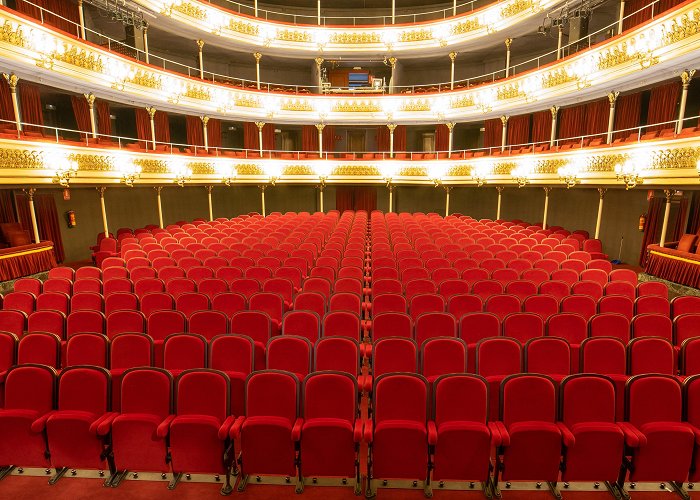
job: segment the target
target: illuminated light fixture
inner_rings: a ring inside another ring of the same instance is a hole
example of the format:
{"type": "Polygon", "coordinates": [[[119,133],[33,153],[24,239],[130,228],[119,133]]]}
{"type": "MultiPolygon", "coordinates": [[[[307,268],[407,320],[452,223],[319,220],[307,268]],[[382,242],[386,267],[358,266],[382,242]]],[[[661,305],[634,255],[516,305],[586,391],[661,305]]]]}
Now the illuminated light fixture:
{"type": "Polygon", "coordinates": [[[496,93],[495,89],[486,89],[477,93],[474,98],[474,102],[475,106],[479,108],[483,113],[487,113],[492,111],[492,104],[496,99],[496,93]]]}
{"type": "Polygon", "coordinates": [[[389,188],[391,184],[398,171],[398,165],[393,162],[389,161],[385,161],[381,163],[380,172],[387,186],[389,188]]]}
{"type": "Polygon", "coordinates": [[[326,30],[317,30],[314,35],[314,40],[318,48],[319,52],[322,52],[325,47],[329,42],[330,38],[330,33],[326,30]]]}
{"type": "Polygon", "coordinates": [[[518,163],[516,167],[512,169],[511,174],[512,177],[516,182],[519,188],[523,187],[530,183],[530,178],[533,172],[534,160],[527,159],[518,163]]]}
{"type": "Polygon", "coordinates": [[[133,187],[135,180],[139,178],[142,171],[142,168],[134,163],[131,159],[127,158],[119,158],[117,161],[119,171],[121,175],[121,183],[122,183],[129,187],[133,187]]]}
{"type": "Polygon", "coordinates": [[[327,162],[322,161],[317,163],[319,164],[314,166],[315,173],[318,175],[320,182],[321,187],[325,187],[327,179],[331,174],[333,170],[332,165],[327,162]]]}
{"type": "Polygon", "coordinates": [[[192,170],[181,160],[170,160],[170,170],[174,175],[174,181],[179,187],[183,187],[185,183],[191,179],[192,174],[192,170]]]}
{"type": "Polygon", "coordinates": [[[700,160],[699,158],[696,164],[696,168],[698,172],[699,177],[700,175],[700,160]]]}
{"type": "Polygon", "coordinates": [[[591,55],[580,58],[566,68],[567,73],[572,77],[576,79],[577,88],[580,90],[591,86],[591,82],[589,76],[592,68],[596,67],[596,63],[591,55]]]}
{"type": "Polygon", "coordinates": [[[659,40],[656,35],[655,31],[652,28],[648,33],[639,35],[635,38],[629,41],[628,48],[628,55],[635,57],[639,60],[640,66],[645,69],[659,62],[659,58],[652,53],[659,45],[659,40]]]}
{"type": "Polygon", "coordinates": [[[274,39],[277,38],[277,30],[271,26],[261,25],[258,32],[259,36],[262,40],[265,47],[269,47],[274,39]]]}
{"type": "Polygon", "coordinates": [[[440,163],[433,163],[428,166],[428,175],[433,182],[435,187],[438,187],[441,183],[447,172],[447,168],[444,164],[440,163]]]}
{"type": "Polygon", "coordinates": [[[487,183],[487,178],[492,169],[487,164],[481,163],[472,169],[472,178],[476,183],[478,187],[482,187],[483,185],[487,183]]]}
{"type": "Polygon", "coordinates": [[[32,30],[30,45],[41,55],[36,61],[36,66],[49,70],[53,68],[55,54],[62,52],[63,48],[63,44],[58,42],[51,36],[36,30],[32,30]]]}
{"type": "Polygon", "coordinates": [[[127,65],[117,60],[109,60],[106,68],[108,73],[114,80],[111,86],[116,90],[123,91],[125,87],[125,84],[133,74],[132,73],[127,65]]]}
{"type": "Polygon", "coordinates": [[[58,184],[63,187],[69,187],[70,179],[77,176],[78,172],[78,165],[76,161],[72,160],[65,156],[63,156],[58,159],[58,166],[55,170],[52,182],[58,184]]]}
{"type": "Polygon", "coordinates": [[[522,90],[525,95],[525,100],[527,103],[536,102],[538,99],[536,94],[541,90],[541,80],[532,76],[526,78],[521,86],[522,90]]]}
{"type": "Polygon", "coordinates": [[[396,30],[392,29],[387,29],[381,32],[381,39],[382,41],[389,51],[391,51],[394,45],[398,39],[398,34],[396,30]]]}
{"type": "Polygon", "coordinates": [[[231,165],[221,169],[222,181],[227,187],[234,183],[237,176],[237,170],[235,165],[231,165]]]}
{"type": "Polygon", "coordinates": [[[639,160],[631,159],[621,164],[616,164],[615,169],[616,179],[622,181],[625,185],[626,190],[632,189],[638,185],[643,183],[644,179],[644,168],[641,166],[639,160]]]}
{"type": "Polygon", "coordinates": [[[268,177],[268,181],[271,186],[275,186],[276,183],[282,175],[282,168],[280,164],[275,162],[269,162],[264,165],[264,174],[268,177]]]}
{"type": "Polygon", "coordinates": [[[452,27],[444,24],[440,24],[434,28],[432,34],[434,39],[438,40],[440,47],[446,47],[448,43],[447,39],[449,36],[452,27]]]}
{"type": "Polygon", "coordinates": [[[583,158],[576,158],[566,165],[559,168],[558,173],[560,180],[566,185],[567,189],[569,189],[580,183],[579,175],[582,170],[582,163],[584,162],[583,158]]]}

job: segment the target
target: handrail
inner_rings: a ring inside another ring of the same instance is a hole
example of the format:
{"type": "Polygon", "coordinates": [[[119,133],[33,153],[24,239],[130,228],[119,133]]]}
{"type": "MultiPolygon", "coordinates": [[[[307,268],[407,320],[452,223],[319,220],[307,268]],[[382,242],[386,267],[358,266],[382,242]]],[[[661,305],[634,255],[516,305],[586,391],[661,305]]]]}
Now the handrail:
{"type": "MultiPolygon", "coordinates": [[[[164,154],[191,154],[195,156],[220,157],[231,160],[238,159],[281,159],[300,160],[319,159],[332,160],[336,159],[349,160],[425,160],[424,155],[434,155],[436,159],[448,159],[453,160],[468,159],[467,154],[483,153],[487,157],[497,153],[537,153],[538,147],[550,147],[551,140],[509,145],[445,151],[394,151],[393,158],[389,151],[369,151],[359,152],[325,151],[319,156],[314,158],[308,157],[318,155],[319,151],[295,151],[262,149],[229,148],[186,144],[157,141],[153,150],[153,140],[102,134],[96,134],[99,142],[92,138],[91,132],[21,122],[22,128],[31,127],[42,129],[43,139],[50,138],[54,140],[50,144],[71,145],[72,140],[77,139],[81,146],[102,145],[132,152],[164,154]],[[130,144],[142,144],[146,147],[131,148],[130,144]],[[239,154],[234,157],[226,153],[239,154]],[[363,157],[372,154],[371,158],[363,157]]],[[[636,133],[635,143],[641,142],[646,129],[663,127],[675,130],[672,139],[676,137],[675,131],[678,124],[678,119],[611,131],[613,136],[628,134],[627,138],[636,133]]],[[[550,149],[560,147],[566,144],[576,144],[578,148],[588,147],[590,142],[595,139],[601,139],[600,147],[609,146],[605,143],[607,132],[555,139],[550,149]]],[[[0,119],[0,124],[4,124],[8,127],[0,127],[0,137],[11,134],[18,138],[31,141],[34,137],[16,131],[16,121],[0,119]]],[[[684,122],[700,119],[700,115],[684,117],[684,122]]],[[[621,144],[630,144],[629,140],[621,144]]]]}
{"type": "MultiPolygon", "coordinates": [[[[97,36],[98,42],[93,42],[112,52],[129,57],[144,63],[148,59],[151,65],[196,78],[203,74],[203,80],[244,88],[257,89],[257,81],[206,71],[156,55],[149,51],[148,55],[143,50],[106,36],[85,26],[85,32],[97,36]],[[157,65],[154,60],[160,61],[157,65]],[[104,43],[99,42],[104,39],[104,43]]],[[[552,50],[534,58],[509,66],[509,77],[533,69],[537,69],[546,64],[569,57],[578,52],[589,48],[595,44],[592,38],[618,26],[618,20],[579,40],[562,46],[560,50],[552,50]],[[557,52],[561,52],[561,57],[557,59],[557,52]]],[[[439,93],[460,90],[488,82],[492,82],[505,77],[505,68],[496,71],[452,82],[446,82],[388,87],[376,93],[388,93],[392,90],[391,95],[411,93],[439,93]]],[[[319,93],[319,85],[295,85],[260,81],[260,90],[270,93],[279,92],[291,92],[297,94],[319,93]]],[[[40,21],[43,26],[45,12],[74,26],[76,31],[75,36],[80,38],[80,25],[51,11],[29,1],[24,1],[40,10],[40,21]]],[[[651,9],[651,18],[664,11],[655,12],[655,7],[662,0],[655,0],[635,11],[624,16],[623,21],[647,9],[651,9]]],[[[336,87],[352,95],[367,95],[372,93],[364,92],[355,92],[349,87],[336,87]]]]}
{"type": "MultiPolygon", "coordinates": [[[[235,12],[260,19],[281,21],[301,25],[346,26],[350,25],[355,26],[365,25],[382,26],[389,26],[397,24],[450,18],[474,10],[474,5],[480,0],[472,0],[462,3],[455,3],[451,6],[440,9],[404,14],[396,14],[392,17],[391,13],[373,16],[331,16],[321,15],[319,23],[318,14],[293,14],[257,7],[257,15],[255,6],[243,4],[234,0],[223,0],[228,4],[228,8],[235,12]],[[361,23],[357,20],[370,21],[361,23]],[[330,20],[341,22],[328,22],[330,20]]],[[[219,5],[211,0],[206,0],[207,3],[217,6],[219,5]]]]}

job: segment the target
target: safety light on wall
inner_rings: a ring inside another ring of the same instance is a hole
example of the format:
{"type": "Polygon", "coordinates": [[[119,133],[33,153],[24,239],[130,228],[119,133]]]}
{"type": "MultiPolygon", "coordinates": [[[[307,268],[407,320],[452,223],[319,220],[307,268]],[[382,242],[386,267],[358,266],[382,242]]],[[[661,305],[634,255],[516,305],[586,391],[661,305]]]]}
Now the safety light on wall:
{"type": "Polygon", "coordinates": [[[179,160],[172,160],[170,163],[170,170],[174,176],[174,181],[179,187],[183,187],[186,182],[190,180],[192,175],[192,171],[183,161],[179,160]]]}
{"type": "Polygon", "coordinates": [[[58,184],[63,187],[69,187],[70,179],[78,175],[78,166],[77,162],[66,157],[61,157],[57,160],[58,166],[54,172],[54,177],[52,182],[58,184]]]}
{"type": "Polygon", "coordinates": [[[268,177],[268,181],[271,186],[274,186],[281,176],[282,174],[282,168],[280,164],[274,162],[270,162],[264,166],[264,174],[268,177]]]}
{"type": "Polygon", "coordinates": [[[487,177],[491,170],[488,165],[482,163],[478,165],[472,169],[472,178],[476,183],[478,187],[480,187],[487,183],[487,177]]]}
{"type": "Polygon", "coordinates": [[[625,185],[626,190],[632,189],[638,185],[643,183],[644,179],[643,177],[644,173],[643,167],[636,161],[629,160],[621,164],[617,164],[615,167],[615,172],[617,180],[621,180],[625,185]]]}
{"type": "Polygon", "coordinates": [[[333,169],[332,165],[326,162],[319,162],[319,164],[314,167],[315,171],[319,178],[321,187],[325,187],[326,182],[328,178],[331,174],[333,169]]]}
{"type": "Polygon", "coordinates": [[[142,168],[134,163],[133,161],[127,158],[118,158],[117,161],[118,168],[121,175],[121,183],[122,183],[129,187],[133,187],[135,180],[139,178],[142,171],[142,168]]]}
{"type": "Polygon", "coordinates": [[[512,169],[511,174],[512,177],[516,182],[519,188],[523,187],[530,183],[530,177],[534,171],[532,160],[522,160],[516,167],[512,169]]]}

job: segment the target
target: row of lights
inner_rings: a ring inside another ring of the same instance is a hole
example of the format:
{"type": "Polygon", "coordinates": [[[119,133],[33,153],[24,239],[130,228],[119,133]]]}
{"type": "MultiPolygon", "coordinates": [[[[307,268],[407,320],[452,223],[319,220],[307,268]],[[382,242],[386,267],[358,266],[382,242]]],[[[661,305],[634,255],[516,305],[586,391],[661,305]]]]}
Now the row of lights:
{"type": "MultiPolygon", "coordinates": [[[[627,191],[642,183],[647,175],[647,168],[643,159],[636,157],[616,165],[614,169],[616,179],[623,182],[627,191]]],[[[56,160],[58,166],[54,171],[53,183],[69,188],[70,180],[78,175],[78,163],[69,157],[60,155],[56,160]]],[[[558,176],[567,188],[572,188],[581,182],[580,175],[584,170],[585,159],[578,158],[558,169],[558,176]]],[[[132,187],[141,174],[143,169],[127,157],[119,157],[114,160],[121,177],[120,181],[127,186],[132,187]]],[[[509,173],[519,187],[523,187],[530,183],[536,168],[536,160],[529,158],[519,162],[509,173]]],[[[173,175],[173,182],[182,187],[192,178],[192,171],[182,159],[174,159],[169,162],[169,170],[173,175]]],[[[482,163],[473,168],[471,177],[479,187],[487,183],[489,175],[493,173],[493,165],[482,163]]],[[[388,187],[398,174],[400,165],[395,162],[387,161],[380,164],[380,174],[388,187]]],[[[441,163],[433,163],[428,166],[428,176],[436,186],[441,184],[448,171],[448,165],[441,163]]],[[[263,166],[264,173],[272,187],[282,175],[282,164],[267,161],[263,166]]],[[[217,172],[226,186],[233,184],[238,174],[235,164],[218,167],[217,172]]],[[[332,173],[333,167],[329,162],[319,162],[313,169],[323,187],[332,173]]],[[[697,162],[698,173],[700,176],[700,158],[697,162]]]]}

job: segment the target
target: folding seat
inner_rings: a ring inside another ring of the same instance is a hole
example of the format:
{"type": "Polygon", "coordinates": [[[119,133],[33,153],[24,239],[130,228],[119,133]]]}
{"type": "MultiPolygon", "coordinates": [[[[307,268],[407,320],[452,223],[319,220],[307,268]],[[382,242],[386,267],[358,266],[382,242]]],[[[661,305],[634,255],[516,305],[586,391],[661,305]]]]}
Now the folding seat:
{"type": "Polygon", "coordinates": [[[245,296],[239,293],[231,292],[223,292],[215,295],[211,300],[211,310],[218,311],[225,313],[230,319],[235,312],[246,310],[247,306],[247,301],[245,296]]]}
{"type": "Polygon", "coordinates": [[[226,476],[226,480],[221,489],[221,494],[228,494],[233,490],[230,481],[230,470],[233,452],[226,453],[230,444],[229,434],[235,418],[230,415],[229,397],[230,393],[228,376],[216,370],[196,369],[182,372],[176,382],[176,402],[175,417],[159,426],[157,436],[162,439],[169,437],[174,477],[169,486],[170,489],[174,488],[184,474],[204,473],[226,476]]]}
{"type": "MultiPolygon", "coordinates": [[[[693,430],[697,437],[697,430],[700,424],[699,404],[698,393],[698,377],[691,377],[685,380],[684,387],[685,413],[685,420],[689,424],[693,426],[693,430]]],[[[696,445],[688,479],[690,483],[697,483],[700,476],[700,471],[698,466],[700,465],[700,448],[696,445]]]]}
{"type": "Polygon", "coordinates": [[[58,396],[57,410],[51,413],[48,418],[35,422],[32,430],[36,432],[46,431],[51,467],[57,470],[48,483],[54,484],[70,469],[95,469],[103,471],[109,467],[110,476],[116,472],[108,440],[109,424],[117,414],[109,413],[111,399],[110,390],[111,386],[109,373],[106,369],[98,367],[76,366],[63,369],[58,378],[58,396]]]}
{"type": "Polygon", "coordinates": [[[327,313],[323,318],[322,333],[323,336],[345,336],[362,342],[361,331],[361,322],[359,316],[351,312],[345,311],[335,311],[327,313]]]}
{"type": "Polygon", "coordinates": [[[403,286],[399,280],[389,279],[374,279],[372,283],[372,294],[375,298],[380,295],[387,293],[398,294],[403,294],[403,286]]]}
{"type": "Polygon", "coordinates": [[[94,333],[105,334],[106,322],[105,316],[101,311],[89,310],[76,310],[78,311],[73,311],[66,317],[66,338],[68,338],[74,334],[79,333],[94,333]]]}
{"type": "Polygon", "coordinates": [[[420,294],[433,294],[437,293],[437,286],[432,280],[428,279],[413,279],[405,283],[405,291],[404,291],[406,298],[410,301],[413,296],[420,294]]]}
{"type": "Polygon", "coordinates": [[[605,286],[605,284],[609,282],[608,275],[605,271],[598,269],[590,269],[590,268],[580,273],[580,281],[593,281],[598,282],[601,286],[605,286]]]}
{"type": "Polygon", "coordinates": [[[86,278],[78,280],[73,283],[73,295],[80,293],[95,293],[102,294],[102,281],[97,279],[86,278]]]}
{"type": "Polygon", "coordinates": [[[615,269],[609,273],[609,281],[613,282],[616,281],[624,281],[629,283],[636,287],[638,283],[638,278],[636,272],[630,269],[615,269]]]}
{"type": "Polygon", "coordinates": [[[558,281],[566,283],[570,287],[574,284],[579,281],[579,276],[577,272],[570,269],[559,269],[552,272],[550,276],[551,280],[558,281]]]}
{"type": "Polygon", "coordinates": [[[293,335],[307,338],[310,342],[315,343],[320,336],[320,318],[316,313],[309,311],[299,311],[295,310],[285,313],[282,320],[281,331],[282,335],[293,335]]]}
{"type": "Polygon", "coordinates": [[[116,278],[108,280],[103,283],[103,294],[105,298],[106,298],[115,293],[133,293],[133,285],[130,279],[124,278],[116,278]]]}
{"type": "MultiPolygon", "coordinates": [[[[632,377],[626,387],[626,402],[627,410],[625,422],[620,424],[625,434],[627,454],[631,456],[628,466],[629,473],[628,482],[665,481],[684,498],[690,498],[681,485],[687,478],[692,459],[695,436],[694,431],[688,423],[682,422],[683,407],[682,386],[674,376],[657,374],[647,374],[632,377]]],[[[618,485],[622,487],[624,478],[622,474],[618,485]]]]}
{"type": "Polygon", "coordinates": [[[139,309],[138,298],[135,294],[128,292],[119,292],[106,296],[105,301],[105,314],[107,317],[114,312],[118,311],[127,310],[135,311],[139,309]]]}
{"type": "Polygon", "coordinates": [[[484,310],[497,315],[502,321],[508,314],[517,313],[521,311],[521,303],[519,298],[514,295],[499,294],[491,296],[486,300],[484,310]]]}
{"type": "Polygon", "coordinates": [[[190,292],[185,292],[176,297],[175,302],[175,309],[181,312],[189,319],[196,312],[209,310],[210,306],[210,301],[208,296],[202,293],[190,292]]]}
{"type": "Polygon", "coordinates": [[[162,361],[163,343],[166,337],[172,334],[179,333],[183,333],[187,331],[187,321],[185,315],[179,311],[165,310],[159,310],[152,313],[147,319],[147,333],[153,339],[155,356],[155,366],[162,366],[162,361]]]}
{"type": "Polygon", "coordinates": [[[134,282],[134,292],[137,297],[141,300],[146,294],[153,293],[161,293],[165,291],[165,284],[161,279],[153,277],[155,278],[145,278],[138,281],[134,282]]]}
{"type": "Polygon", "coordinates": [[[238,279],[243,277],[243,271],[237,267],[225,266],[226,267],[221,267],[215,270],[215,278],[222,279],[230,284],[233,280],[238,279]]]}
{"type": "Polygon", "coordinates": [[[414,321],[422,314],[428,312],[444,312],[446,305],[445,300],[441,295],[433,294],[419,294],[413,296],[410,300],[410,304],[409,308],[411,316],[414,321]]]}
{"type": "Polygon", "coordinates": [[[594,259],[590,260],[587,264],[587,269],[594,269],[601,270],[608,274],[612,271],[612,264],[607,260],[602,259],[598,257],[594,259]]]}
{"type": "Polygon", "coordinates": [[[437,268],[431,272],[430,279],[439,285],[443,282],[447,280],[457,280],[461,277],[459,271],[455,269],[450,267],[444,268],[437,268]]]}
{"type": "Polygon", "coordinates": [[[615,383],[616,403],[616,415],[624,415],[625,405],[625,387],[628,380],[627,371],[627,354],[625,344],[617,337],[591,337],[581,342],[580,357],[580,372],[604,375],[611,379],[615,383]]]}
{"type": "MultiPolygon", "coordinates": [[[[123,373],[128,369],[138,367],[149,367],[154,365],[154,342],[149,335],[134,333],[123,333],[114,337],[111,341],[109,347],[109,361],[110,373],[112,381],[112,411],[119,411],[121,396],[121,382],[123,373]]],[[[162,340],[160,357],[162,366],[162,340]]]]}
{"type": "Polygon", "coordinates": [[[461,278],[467,282],[471,285],[473,285],[478,282],[488,280],[491,274],[485,269],[480,268],[471,268],[467,269],[462,272],[461,278]]]}
{"type": "Polygon", "coordinates": [[[472,287],[472,293],[479,296],[485,303],[491,296],[499,294],[503,294],[504,288],[500,282],[492,280],[482,280],[474,283],[472,287]]]}
{"type": "Polygon", "coordinates": [[[29,333],[40,332],[51,333],[63,340],[66,338],[66,317],[62,312],[54,310],[45,310],[43,311],[36,311],[29,315],[27,322],[27,332],[29,333]]]}
{"type": "Polygon", "coordinates": [[[174,299],[177,300],[178,296],[184,293],[190,293],[196,291],[196,285],[194,281],[190,279],[186,278],[172,278],[172,279],[165,281],[166,288],[166,292],[173,296],[174,299]]]}
{"type": "Polygon", "coordinates": [[[72,293],[72,281],[62,278],[49,278],[43,283],[42,292],[55,292],[64,293],[70,296],[72,293]]]}
{"type": "Polygon", "coordinates": [[[294,288],[295,293],[301,291],[302,275],[301,271],[294,267],[282,266],[273,273],[276,278],[281,278],[289,280],[292,284],[294,288]]]}
{"type": "Polygon", "coordinates": [[[560,307],[561,312],[570,312],[579,314],[588,320],[596,314],[597,306],[596,301],[591,297],[587,295],[571,295],[561,298],[560,307]]]}
{"type": "Polygon", "coordinates": [[[676,346],[682,345],[687,340],[696,337],[700,337],[700,313],[688,313],[677,316],[673,321],[674,342],[676,346]]]}
{"type": "Polygon", "coordinates": [[[283,278],[270,278],[264,282],[262,289],[263,292],[272,293],[279,295],[283,298],[285,310],[292,307],[295,290],[293,283],[289,279],[283,278]]]}
{"type": "Polygon", "coordinates": [[[551,378],[544,375],[522,374],[507,377],[503,382],[501,392],[501,418],[499,424],[502,442],[497,452],[497,466],[500,473],[496,481],[527,480],[546,481],[551,491],[557,496],[556,483],[558,478],[562,443],[561,431],[556,424],[557,416],[557,395],[555,385],[551,378]]]}
{"type": "Polygon", "coordinates": [[[275,293],[267,292],[260,292],[252,295],[249,299],[249,306],[250,310],[254,310],[261,311],[267,314],[271,320],[272,324],[272,335],[275,336],[280,334],[281,323],[285,310],[285,306],[283,297],[275,293]]]}
{"type": "Polygon", "coordinates": [[[560,266],[561,270],[571,270],[577,273],[577,275],[586,270],[586,264],[581,260],[570,258],[562,262],[560,266]]]}
{"type": "Polygon", "coordinates": [[[474,260],[466,257],[461,258],[457,259],[453,262],[453,267],[461,273],[468,269],[478,268],[479,264],[474,260]]]}
{"type": "Polygon", "coordinates": [[[167,284],[171,280],[177,278],[185,278],[185,272],[182,268],[174,266],[167,266],[159,269],[157,273],[157,277],[164,281],[167,284]]]}
{"type": "MultiPolygon", "coordinates": [[[[150,262],[146,256],[145,252],[139,252],[144,256],[130,256],[126,261],[126,268],[130,273],[136,269],[146,267],[150,267],[150,262]]],[[[130,251],[126,253],[131,253],[130,251]]]]}
{"type": "Polygon", "coordinates": [[[550,273],[542,269],[528,269],[521,272],[520,279],[532,282],[534,284],[539,287],[543,283],[550,279],[550,273]]]}
{"type": "Polygon", "coordinates": [[[455,317],[448,313],[440,312],[427,312],[420,315],[415,321],[415,339],[418,345],[422,345],[425,340],[436,337],[457,337],[457,321],[455,317]]]}
{"type": "Polygon", "coordinates": [[[537,294],[537,286],[533,283],[527,280],[513,280],[508,283],[505,288],[505,293],[516,296],[522,301],[528,297],[533,296],[537,294]]]}
{"type": "Polygon", "coordinates": [[[413,338],[413,320],[408,314],[400,312],[384,312],[374,316],[372,326],[372,338],[374,341],[386,337],[396,337],[413,338]]]}
{"type": "Polygon", "coordinates": [[[521,344],[513,338],[499,337],[490,337],[478,341],[476,348],[476,373],[484,377],[489,385],[489,420],[499,420],[499,397],[501,384],[507,376],[520,373],[522,369],[521,352],[521,344]]]}
{"type": "Polygon", "coordinates": [[[112,257],[108,257],[102,261],[100,266],[102,270],[103,281],[108,281],[112,277],[126,277],[128,274],[128,269],[126,268],[126,264],[124,260],[120,258],[112,257]]]}
{"type": "MultiPolygon", "coordinates": [[[[299,419],[299,383],[296,377],[289,373],[277,371],[264,371],[251,374],[248,379],[246,394],[246,414],[244,418],[238,418],[230,431],[231,438],[240,440],[241,457],[240,461],[241,477],[238,487],[239,492],[245,490],[250,475],[256,476],[256,483],[265,482],[266,476],[284,476],[288,478],[296,476],[296,457],[299,446],[303,419],[299,419]]],[[[301,482],[298,478],[297,491],[302,489],[301,482]]]]}
{"type": "Polygon", "coordinates": [[[143,296],[140,300],[140,311],[148,318],[153,312],[163,310],[174,310],[174,302],[173,298],[170,294],[163,292],[152,292],[143,296]]]}
{"type": "Polygon", "coordinates": [[[108,338],[111,338],[118,334],[127,332],[132,333],[145,333],[146,322],[146,318],[140,311],[126,310],[116,310],[107,316],[106,327],[106,333],[108,338]]]}
{"type": "Polygon", "coordinates": [[[318,293],[323,296],[326,300],[330,298],[332,286],[330,281],[324,278],[316,277],[312,277],[305,280],[302,288],[304,292],[314,292],[318,293]]]}
{"type": "Polygon", "coordinates": [[[459,322],[459,337],[467,343],[467,352],[468,356],[467,365],[469,371],[473,373],[475,371],[476,359],[476,346],[479,341],[485,338],[501,336],[501,323],[499,318],[494,313],[480,312],[473,312],[462,315],[459,322]]]}
{"type": "Polygon", "coordinates": [[[68,267],[56,267],[49,270],[48,275],[49,279],[59,278],[68,280],[72,282],[75,278],[75,269],[68,267]]]}
{"type": "Polygon", "coordinates": [[[254,351],[255,357],[254,364],[255,370],[262,370],[265,368],[266,356],[266,347],[271,337],[271,321],[268,315],[260,311],[240,311],[233,314],[230,321],[230,332],[234,334],[249,336],[254,342],[254,351]]]}
{"type": "Polygon", "coordinates": [[[673,343],[673,325],[671,320],[668,316],[664,316],[655,314],[638,314],[633,319],[631,323],[631,338],[650,337],[661,337],[673,343]]]}
{"type": "MultiPolygon", "coordinates": [[[[413,339],[402,337],[384,337],[375,341],[373,345],[372,362],[372,374],[375,379],[384,374],[401,372],[410,373],[418,373],[418,356],[419,352],[416,343],[413,339]]],[[[371,390],[368,386],[366,389],[371,390]]]]}
{"type": "Polygon", "coordinates": [[[559,304],[556,298],[550,295],[531,295],[524,299],[522,303],[522,308],[524,312],[534,313],[540,316],[545,321],[550,317],[559,312],[559,304]]]}
{"type": "Polygon", "coordinates": [[[616,337],[626,344],[630,339],[630,320],[624,315],[617,313],[604,313],[593,316],[589,321],[589,333],[591,337],[616,337]]]}
{"type": "Polygon", "coordinates": [[[437,378],[443,375],[467,372],[467,346],[464,340],[457,338],[448,338],[441,337],[427,339],[420,348],[420,372],[428,381],[431,388],[437,378]]]}
{"type": "Polygon", "coordinates": [[[87,266],[78,268],[75,272],[75,281],[86,279],[93,279],[102,280],[102,271],[97,267],[87,266]]]}
{"type": "Polygon", "coordinates": [[[615,483],[618,476],[623,458],[625,437],[617,422],[623,418],[616,414],[616,401],[615,386],[612,380],[604,376],[591,374],[580,374],[567,377],[562,381],[560,389],[561,427],[565,449],[561,480],[565,482],[582,481],[605,482],[607,488],[621,495],[615,483]]]}
{"type": "Polygon", "coordinates": [[[45,332],[34,332],[24,335],[19,341],[17,351],[17,364],[39,364],[49,366],[58,369],[61,367],[61,339],[56,334],[45,332]]]}
{"type": "Polygon", "coordinates": [[[467,282],[460,279],[448,279],[441,282],[438,286],[438,293],[443,296],[448,301],[453,295],[464,294],[469,293],[469,285],[467,282]]]}
{"type": "Polygon", "coordinates": [[[272,337],[268,343],[266,353],[266,365],[267,369],[271,369],[285,371],[294,374],[298,379],[302,379],[311,372],[313,347],[311,343],[307,338],[289,335],[272,337]]]}
{"type": "Polygon", "coordinates": [[[254,279],[260,283],[264,283],[268,279],[272,278],[272,270],[266,267],[258,266],[252,266],[245,269],[244,273],[244,277],[250,279],[254,279]]]}
{"type": "Polygon", "coordinates": [[[254,343],[251,338],[241,335],[219,335],[210,340],[208,363],[208,367],[225,373],[230,378],[230,390],[231,414],[238,416],[245,414],[245,388],[247,377],[253,372],[254,356],[254,343]]]}
{"type": "Polygon", "coordinates": [[[627,345],[628,374],[632,376],[647,373],[659,373],[671,375],[676,375],[676,354],[670,341],[664,338],[658,337],[633,338],[627,345]]]}
{"type": "Polygon", "coordinates": [[[603,295],[603,287],[599,283],[592,281],[579,281],[572,284],[571,289],[572,294],[580,295],[584,295],[588,296],[592,298],[597,302],[603,295]]]}
{"type": "Polygon", "coordinates": [[[502,330],[505,337],[514,338],[520,342],[525,343],[531,339],[538,338],[544,336],[544,320],[537,314],[525,312],[515,312],[506,315],[502,318],[502,330]]]}
{"type": "MultiPolygon", "coordinates": [[[[656,281],[649,281],[645,282],[640,282],[636,288],[637,296],[657,295],[668,299],[668,288],[666,284],[662,282],[656,281]]],[[[625,283],[623,282],[614,282],[617,283],[625,283]]]]}
{"type": "Polygon", "coordinates": [[[481,298],[475,295],[467,294],[465,293],[451,296],[448,301],[447,306],[447,312],[451,314],[456,318],[460,318],[466,314],[474,312],[481,312],[483,309],[483,304],[481,298]]]}
{"type": "Polygon", "coordinates": [[[131,270],[129,274],[129,278],[134,284],[144,279],[154,278],[158,275],[155,269],[151,267],[136,267],[131,270]]]}
{"type": "Polygon", "coordinates": [[[375,379],[373,394],[373,419],[365,428],[365,438],[369,446],[369,461],[368,480],[366,497],[375,496],[377,487],[394,486],[393,480],[398,480],[396,484],[401,487],[406,480],[416,481],[423,487],[426,494],[432,495],[429,482],[429,469],[427,415],[428,387],[425,378],[416,374],[386,374],[375,379]]]}
{"type": "Polygon", "coordinates": [[[361,354],[359,345],[356,340],[343,337],[325,337],[318,340],[314,347],[313,369],[315,372],[332,370],[350,374],[357,380],[359,389],[365,389],[365,378],[362,374],[361,365],[361,354]]]}
{"type": "Polygon", "coordinates": [[[11,292],[5,295],[3,301],[3,310],[9,311],[9,310],[21,312],[28,316],[35,310],[36,297],[31,292],[15,291],[16,292],[11,292]]]}
{"type": "Polygon", "coordinates": [[[184,257],[178,260],[177,265],[187,273],[189,269],[201,266],[201,262],[199,259],[192,257],[184,257]]]}
{"type": "Polygon", "coordinates": [[[19,278],[14,282],[13,289],[14,292],[24,292],[29,293],[36,297],[42,292],[42,283],[39,279],[35,278],[19,278]]]}
{"type": "Polygon", "coordinates": [[[665,316],[670,318],[670,303],[665,297],[655,296],[643,296],[637,298],[634,303],[635,307],[635,314],[656,314],[665,316]]]}
{"type": "Polygon", "coordinates": [[[207,367],[207,362],[208,348],[207,341],[204,336],[191,333],[178,333],[167,336],[163,342],[163,368],[167,370],[175,377],[187,370],[207,367]]]}
{"type": "Polygon", "coordinates": [[[636,296],[636,290],[634,286],[627,282],[623,281],[613,281],[607,283],[604,287],[604,295],[621,295],[626,297],[633,301],[635,300],[636,296]]]}
{"type": "Polygon", "coordinates": [[[571,367],[571,351],[568,343],[565,338],[551,337],[531,338],[525,345],[524,350],[524,368],[527,373],[534,373],[547,375],[554,380],[557,385],[567,376],[572,372],[571,367]]]}
{"type": "Polygon", "coordinates": [[[700,313],[700,297],[685,295],[674,297],[671,303],[671,308],[672,318],[675,318],[682,314],[691,313],[700,313]]]}
{"type": "Polygon", "coordinates": [[[209,340],[218,335],[224,334],[228,333],[228,318],[225,313],[218,311],[194,311],[188,319],[188,333],[198,334],[209,340]]]}
{"type": "Polygon", "coordinates": [[[634,302],[629,298],[623,295],[607,295],[598,300],[598,313],[614,313],[621,314],[630,320],[634,317],[634,302]]]}

